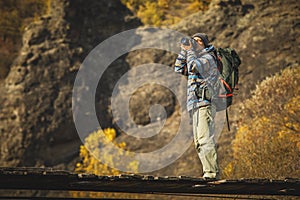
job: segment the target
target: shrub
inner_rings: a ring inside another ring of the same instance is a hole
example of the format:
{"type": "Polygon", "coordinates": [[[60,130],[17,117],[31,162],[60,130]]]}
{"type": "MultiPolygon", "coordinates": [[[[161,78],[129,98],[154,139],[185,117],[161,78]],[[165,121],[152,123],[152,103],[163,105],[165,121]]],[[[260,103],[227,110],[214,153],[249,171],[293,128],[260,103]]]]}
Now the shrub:
{"type": "MultiPolygon", "coordinates": [[[[120,143],[117,143],[114,141],[116,137],[116,133],[115,129],[108,128],[103,131],[99,130],[92,133],[85,139],[85,146],[80,146],[80,158],[83,160],[79,163],[77,163],[75,171],[85,173],[91,173],[97,175],[117,175],[122,173],[116,169],[110,167],[116,167],[119,165],[118,162],[122,162],[122,156],[127,156],[126,151],[122,151],[126,145],[124,142],[120,143]],[[101,152],[102,148],[100,148],[110,143],[112,143],[119,148],[118,155],[121,157],[118,157],[110,152],[101,152]],[[102,157],[109,165],[101,163],[98,158],[102,157]]],[[[135,161],[131,162],[126,167],[126,171],[137,172],[138,168],[138,163],[135,161]]]]}
{"type": "Polygon", "coordinates": [[[238,178],[245,177],[272,178],[299,177],[300,171],[299,165],[300,145],[300,119],[299,121],[300,106],[299,102],[300,98],[299,79],[300,81],[300,67],[286,69],[272,77],[268,78],[259,85],[257,87],[251,99],[245,101],[243,110],[241,114],[242,121],[232,145],[233,153],[233,161],[225,168],[224,173],[225,177],[234,177],[238,178]]]}
{"type": "MultiPolygon", "coordinates": [[[[77,163],[75,168],[75,172],[80,173],[86,173],[98,175],[118,175],[122,173],[113,167],[120,165],[122,165],[124,161],[121,157],[130,154],[121,150],[127,145],[124,142],[120,143],[115,142],[116,137],[116,133],[115,129],[109,128],[104,130],[99,130],[92,133],[85,139],[85,146],[80,146],[80,154],[81,162],[77,163]],[[111,143],[112,143],[120,149],[118,153],[120,157],[117,156],[108,152],[101,151],[101,148],[99,148],[111,143]],[[97,159],[101,157],[104,159],[106,163],[109,163],[109,165],[101,163],[102,162],[97,159]]],[[[136,197],[136,195],[124,194],[112,194],[104,193],[98,192],[100,193],[88,193],[89,198],[90,197],[136,197]]],[[[133,172],[137,172],[138,168],[138,161],[131,161],[126,167],[127,170],[133,172]]],[[[86,197],[86,192],[73,192],[70,194],[74,197],[86,197]]]]}
{"type": "Polygon", "coordinates": [[[141,5],[140,6],[137,12],[137,15],[141,20],[144,24],[159,26],[161,25],[163,20],[164,20],[164,14],[163,10],[159,8],[158,4],[156,2],[152,2],[146,1],[145,4],[141,5]]]}
{"type": "Polygon", "coordinates": [[[178,22],[183,18],[191,14],[202,10],[203,11],[208,9],[208,5],[210,4],[211,0],[157,0],[159,1],[151,0],[147,1],[141,0],[120,0],[129,9],[146,25],[162,26],[166,26],[174,24],[178,22]]]}

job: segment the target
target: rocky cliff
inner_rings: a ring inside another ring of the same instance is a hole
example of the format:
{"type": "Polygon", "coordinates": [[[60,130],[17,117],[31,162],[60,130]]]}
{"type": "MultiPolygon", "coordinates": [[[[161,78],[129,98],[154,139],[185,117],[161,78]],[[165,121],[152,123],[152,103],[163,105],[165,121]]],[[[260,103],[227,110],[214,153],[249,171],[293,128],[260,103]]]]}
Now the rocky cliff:
{"type": "Polygon", "coordinates": [[[1,152],[1,166],[53,166],[70,162],[78,155],[78,148],[81,143],[75,129],[72,117],[72,88],[76,73],[86,55],[99,43],[110,36],[125,30],[139,26],[140,22],[132,16],[130,12],[118,1],[85,1],[81,0],[71,1],[66,0],[62,1],[51,1],[51,11],[48,16],[44,16],[27,27],[23,39],[23,46],[18,57],[11,68],[9,75],[1,86],[1,111],[0,118],[1,152]]]}
{"type": "MultiPolygon", "coordinates": [[[[72,89],[74,80],[80,65],[88,53],[103,40],[115,34],[141,25],[119,1],[102,1],[65,0],[61,1],[52,1],[51,13],[28,26],[23,38],[23,46],[18,57],[14,63],[8,76],[0,87],[1,94],[0,132],[1,136],[0,165],[5,166],[57,166],[64,168],[76,158],[80,142],[73,123],[71,106],[72,89]]],[[[186,34],[190,35],[196,32],[207,32],[214,46],[221,47],[231,46],[236,49],[242,59],[242,64],[240,70],[240,90],[235,102],[235,107],[231,109],[232,122],[238,121],[238,111],[241,107],[244,100],[250,97],[251,91],[259,81],[287,67],[299,65],[299,4],[296,0],[260,1],[236,0],[213,0],[208,11],[193,14],[171,28],[186,34]]],[[[129,53],[116,60],[108,70],[105,81],[99,87],[96,99],[96,106],[100,121],[103,127],[114,126],[110,111],[109,98],[116,81],[128,70],[136,65],[149,62],[159,63],[172,66],[176,55],[154,50],[142,50],[129,53]]],[[[149,141],[149,150],[162,146],[174,136],[174,131],[178,126],[179,112],[173,94],[154,84],[146,92],[136,93],[130,102],[132,115],[136,123],[144,125],[149,123],[148,109],[151,104],[159,103],[162,92],[168,102],[165,106],[168,118],[161,135],[149,141]]],[[[191,147],[182,158],[169,167],[157,173],[179,175],[195,175],[200,174],[199,162],[196,156],[195,150],[191,147]]],[[[222,134],[220,138],[221,166],[225,161],[225,154],[230,150],[230,142],[234,134],[222,134]]],[[[140,141],[132,142],[129,148],[137,150],[142,148],[140,141]]]]}

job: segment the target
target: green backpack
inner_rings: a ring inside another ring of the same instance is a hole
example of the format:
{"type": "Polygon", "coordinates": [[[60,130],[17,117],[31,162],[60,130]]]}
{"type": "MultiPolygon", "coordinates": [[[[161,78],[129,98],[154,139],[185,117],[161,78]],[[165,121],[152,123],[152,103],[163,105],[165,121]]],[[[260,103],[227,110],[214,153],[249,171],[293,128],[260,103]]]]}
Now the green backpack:
{"type": "Polygon", "coordinates": [[[240,66],[241,62],[239,55],[238,55],[234,49],[230,48],[218,48],[216,52],[218,60],[218,67],[221,76],[219,84],[221,84],[222,87],[219,86],[216,102],[216,107],[217,111],[221,111],[224,110],[232,104],[234,90],[238,89],[239,72],[238,67],[240,66]]]}

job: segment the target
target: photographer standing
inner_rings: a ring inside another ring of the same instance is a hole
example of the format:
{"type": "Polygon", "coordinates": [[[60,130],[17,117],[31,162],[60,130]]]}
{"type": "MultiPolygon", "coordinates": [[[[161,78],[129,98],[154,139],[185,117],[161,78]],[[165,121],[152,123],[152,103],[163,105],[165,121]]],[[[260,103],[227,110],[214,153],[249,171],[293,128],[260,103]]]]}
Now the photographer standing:
{"type": "Polygon", "coordinates": [[[209,42],[207,35],[204,33],[198,33],[189,38],[183,38],[181,41],[181,51],[176,60],[175,65],[175,71],[187,76],[188,78],[187,104],[187,108],[192,118],[193,124],[194,141],[197,152],[203,167],[203,179],[219,179],[219,171],[217,153],[214,137],[214,119],[216,111],[215,107],[211,102],[211,101],[215,94],[213,87],[218,80],[219,72],[218,72],[216,59],[214,55],[214,48],[209,42]]]}

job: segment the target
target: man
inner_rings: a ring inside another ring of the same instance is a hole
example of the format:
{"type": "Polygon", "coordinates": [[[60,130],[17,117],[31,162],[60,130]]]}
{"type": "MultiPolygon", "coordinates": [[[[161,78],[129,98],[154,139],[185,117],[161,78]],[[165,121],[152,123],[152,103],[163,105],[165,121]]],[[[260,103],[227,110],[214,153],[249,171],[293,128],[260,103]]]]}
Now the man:
{"type": "Polygon", "coordinates": [[[188,76],[187,107],[187,108],[191,115],[193,123],[194,143],[203,167],[203,179],[219,179],[219,171],[217,153],[214,138],[214,119],[216,111],[215,107],[211,101],[215,93],[213,87],[218,80],[219,72],[218,72],[216,60],[213,53],[214,48],[209,42],[207,35],[203,33],[197,33],[187,42],[182,42],[181,47],[181,51],[175,63],[175,71],[188,76]]]}

